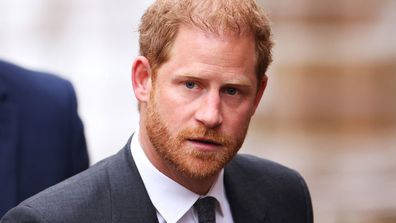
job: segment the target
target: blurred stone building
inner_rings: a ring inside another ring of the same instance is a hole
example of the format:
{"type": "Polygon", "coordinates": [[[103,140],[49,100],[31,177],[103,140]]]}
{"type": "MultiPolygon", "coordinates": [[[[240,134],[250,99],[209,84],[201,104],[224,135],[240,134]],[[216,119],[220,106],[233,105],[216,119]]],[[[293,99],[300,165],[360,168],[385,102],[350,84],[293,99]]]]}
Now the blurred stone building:
{"type": "Polygon", "coordinates": [[[279,1],[261,0],[273,24],[275,45],[274,52],[274,62],[269,72],[269,86],[258,113],[253,121],[249,138],[244,147],[246,152],[253,152],[267,158],[273,159],[297,169],[304,175],[311,189],[316,223],[381,223],[396,222],[396,0],[283,0],[279,1]]]}

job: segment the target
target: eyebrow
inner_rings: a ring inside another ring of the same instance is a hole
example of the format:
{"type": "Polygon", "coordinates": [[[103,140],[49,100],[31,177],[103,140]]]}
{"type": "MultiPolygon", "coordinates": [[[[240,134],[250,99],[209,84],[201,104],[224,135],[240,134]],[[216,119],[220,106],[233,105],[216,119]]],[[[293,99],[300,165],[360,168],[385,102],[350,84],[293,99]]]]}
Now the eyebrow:
{"type": "MultiPolygon", "coordinates": [[[[228,81],[223,84],[225,85],[239,87],[247,88],[254,85],[254,84],[250,82],[247,78],[234,78],[230,80],[226,80],[228,81]]],[[[175,75],[172,80],[185,79],[190,79],[200,81],[206,81],[210,79],[202,76],[203,75],[196,75],[189,73],[180,73],[175,75]]]]}

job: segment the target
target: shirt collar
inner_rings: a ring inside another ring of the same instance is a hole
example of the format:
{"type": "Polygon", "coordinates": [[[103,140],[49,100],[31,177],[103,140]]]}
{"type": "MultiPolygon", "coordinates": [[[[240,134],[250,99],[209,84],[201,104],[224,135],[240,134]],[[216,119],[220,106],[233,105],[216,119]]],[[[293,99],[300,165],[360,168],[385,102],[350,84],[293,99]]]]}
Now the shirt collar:
{"type": "MultiPolygon", "coordinates": [[[[139,132],[136,132],[132,138],[130,147],[132,151],[132,155],[142,179],[151,201],[159,214],[164,218],[166,222],[176,222],[186,214],[200,196],[184,187],[162,173],[157,169],[154,166],[148,159],[143,150],[139,141],[139,132]]],[[[216,198],[219,203],[218,208],[219,213],[223,216],[223,207],[227,204],[223,180],[224,178],[224,170],[222,169],[218,177],[206,196],[211,196],[216,198]]]]}

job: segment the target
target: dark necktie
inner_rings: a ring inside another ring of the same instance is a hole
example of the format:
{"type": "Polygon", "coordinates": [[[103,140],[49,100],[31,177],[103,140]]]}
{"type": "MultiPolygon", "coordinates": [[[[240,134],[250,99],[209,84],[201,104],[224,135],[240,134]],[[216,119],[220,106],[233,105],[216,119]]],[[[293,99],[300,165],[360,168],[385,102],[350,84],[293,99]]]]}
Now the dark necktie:
{"type": "Polygon", "coordinates": [[[198,216],[198,222],[201,223],[215,223],[215,205],[216,199],[213,197],[205,197],[199,199],[195,202],[194,207],[197,212],[198,216]]]}

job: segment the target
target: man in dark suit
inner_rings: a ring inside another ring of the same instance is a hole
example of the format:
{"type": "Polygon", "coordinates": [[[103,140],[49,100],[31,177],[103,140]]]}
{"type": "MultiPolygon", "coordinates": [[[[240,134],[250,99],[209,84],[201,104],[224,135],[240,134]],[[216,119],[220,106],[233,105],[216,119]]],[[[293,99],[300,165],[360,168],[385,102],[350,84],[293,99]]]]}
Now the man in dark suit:
{"type": "Polygon", "coordinates": [[[311,200],[308,189],[302,177],[295,171],[276,163],[248,155],[237,155],[246,135],[250,120],[258,105],[267,83],[266,71],[271,59],[272,44],[269,23],[262,10],[253,0],[157,0],[143,15],[140,30],[140,45],[141,55],[134,60],[132,71],[132,81],[134,92],[139,104],[140,118],[140,127],[119,153],[98,163],[86,171],[27,200],[4,216],[1,222],[142,222],[178,223],[193,222],[226,222],[313,223],[311,200]]]}
{"type": "Polygon", "coordinates": [[[82,123],[77,114],[77,104],[75,95],[72,85],[67,81],[52,75],[28,70],[0,60],[0,182],[0,216],[4,215],[7,211],[22,201],[38,192],[86,169],[89,165],[82,123]]]}

